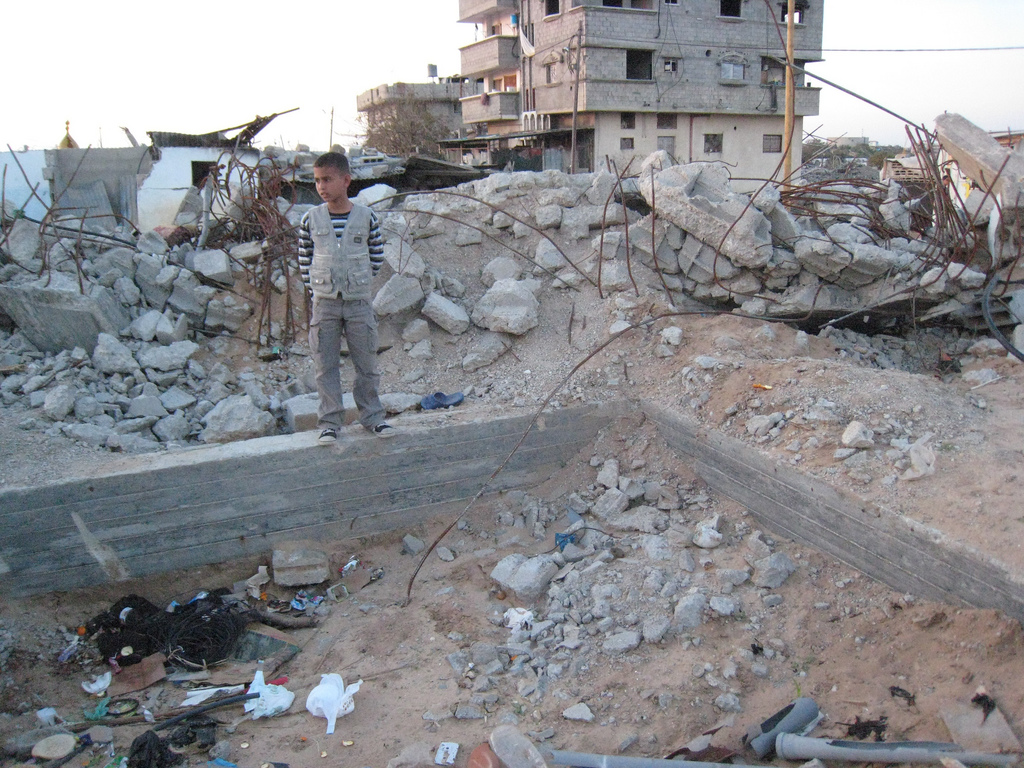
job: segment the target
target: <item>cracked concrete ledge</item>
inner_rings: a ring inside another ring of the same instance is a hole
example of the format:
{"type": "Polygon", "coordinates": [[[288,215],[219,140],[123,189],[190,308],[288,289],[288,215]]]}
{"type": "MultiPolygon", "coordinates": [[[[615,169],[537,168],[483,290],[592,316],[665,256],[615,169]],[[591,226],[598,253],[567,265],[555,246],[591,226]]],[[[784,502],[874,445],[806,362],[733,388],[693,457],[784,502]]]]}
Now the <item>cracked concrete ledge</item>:
{"type": "MultiPolygon", "coordinates": [[[[346,429],[334,448],[317,446],[315,432],[263,438],[160,456],[138,456],[129,463],[129,469],[94,478],[0,492],[0,556],[8,569],[3,584],[21,595],[80,587],[264,553],[280,540],[296,538],[343,540],[415,525],[468,502],[518,442],[531,419],[530,415],[488,419],[438,428],[434,418],[402,419],[402,433],[387,442],[366,435],[358,425],[346,429]]],[[[492,491],[529,487],[555,474],[613,419],[629,410],[623,402],[545,412],[506,467],[491,484],[492,491]]]]}
{"type": "Polygon", "coordinates": [[[903,516],[879,509],[822,481],[774,461],[737,440],[701,427],[690,418],[650,402],[642,403],[644,414],[657,424],[660,434],[672,448],[695,461],[695,471],[713,490],[744,505],[761,525],[774,533],[815,548],[900,591],[935,601],[1000,610],[1019,621],[1024,621],[1024,581],[1005,564],[950,539],[940,531],[903,516]]]}
{"type": "MultiPolygon", "coordinates": [[[[334,449],[316,446],[313,432],[259,439],[166,455],[135,457],[128,468],[100,477],[35,488],[13,489],[0,495],[0,556],[8,569],[4,583],[24,594],[69,589],[263,553],[280,540],[299,537],[342,540],[399,529],[460,508],[475,494],[520,438],[533,414],[438,427],[428,415],[403,421],[403,433],[389,442],[345,435],[334,449]]],[[[872,507],[857,497],[774,461],[741,442],[701,427],[687,416],[645,400],[639,407],[673,449],[695,461],[695,470],[713,490],[744,505],[764,528],[822,551],[893,588],[932,600],[998,610],[1024,622],[1024,581],[1005,565],[906,517],[872,507]]],[[[624,400],[545,413],[503,472],[493,482],[492,491],[528,487],[551,476],[594,440],[598,432],[633,409],[624,400]]]]}

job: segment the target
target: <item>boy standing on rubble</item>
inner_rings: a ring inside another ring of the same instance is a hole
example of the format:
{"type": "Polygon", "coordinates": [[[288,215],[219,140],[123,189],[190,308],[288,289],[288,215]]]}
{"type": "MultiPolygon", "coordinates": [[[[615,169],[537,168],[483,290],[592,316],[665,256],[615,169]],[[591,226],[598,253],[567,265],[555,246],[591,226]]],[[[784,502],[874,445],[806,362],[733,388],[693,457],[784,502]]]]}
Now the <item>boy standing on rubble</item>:
{"type": "Polygon", "coordinates": [[[329,152],[318,157],[314,164],[314,178],[317,191],[324,203],[306,212],[300,223],[298,256],[301,276],[313,303],[309,331],[309,338],[319,397],[318,416],[319,444],[333,444],[342,425],[344,413],[340,375],[340,350],[342,333],[347,339],[349,355],[355,369],[353,394],[362,426],[378,437],[386,438],[395,434],[395,428],[385,422],[385,411],[378,395],[379,377],[376,355],[378,346],[377,321],[372,308],[372,281],[383,263],[383,239],[378,218],[369,208],[350,201],[347,194],[351,178],[348,160],[343,153],[329,152]]]}

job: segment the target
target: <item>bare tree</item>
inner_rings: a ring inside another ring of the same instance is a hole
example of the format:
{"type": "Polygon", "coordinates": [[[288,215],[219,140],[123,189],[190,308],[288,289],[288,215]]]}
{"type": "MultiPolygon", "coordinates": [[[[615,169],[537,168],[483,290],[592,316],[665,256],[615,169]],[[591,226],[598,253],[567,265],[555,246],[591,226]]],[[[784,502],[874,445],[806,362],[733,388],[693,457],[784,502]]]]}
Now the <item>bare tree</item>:
{"type": "Polygon", "coordinates": [[[393,155],[426,154],[440,156],[438,141],[450,137],[451,127],[424,101],[406,97],[390,99],[365,112],[361,119],[366,129],[366,145],[393,155]]]}

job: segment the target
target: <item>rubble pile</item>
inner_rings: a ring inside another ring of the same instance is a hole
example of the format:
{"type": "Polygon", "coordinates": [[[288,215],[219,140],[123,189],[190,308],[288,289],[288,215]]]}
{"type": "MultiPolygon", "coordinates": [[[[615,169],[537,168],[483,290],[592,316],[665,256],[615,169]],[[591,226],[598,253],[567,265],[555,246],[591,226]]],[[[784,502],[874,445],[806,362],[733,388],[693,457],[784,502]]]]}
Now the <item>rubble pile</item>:
{"type": "MultiPolygon", "coordinates": [[[[445,721],[496,718],[498,723],[520,725],[535,742],[554,738],[566,720],[608,725],[640,724],[645,718],[626,711],[615,713],[605,694],[578,699],[578,683],[615,664],[637,668],[670,652],[677,663],[689,661],[687,685],[666,687],[658,685],[639,695],[663,709],[683,706],[714,719],[724,713],[744,713],[744,694],[806,675],[795,668],[788,642],[775,634],[779,611],[786,611],[786,583],[800,567],[810,581],[818,578],[818,566],[805,562],[799,550],[791,558],[775,540],[750,526],[745,513],[721,502],[703,486],[636,456],[646,455],[650,432],[641,428],[627,441],[618,458],[596,454],[590,458],[591,482],[555,500],[513,490],[498,505],[493,528],[463,520],[435,554],[442,561],[465,559],[497,562],[488,572],[493,584],[486,621],[478,634],[451,631],[446,637],[456,648],[445,656],[459,683],[458,700],[445,707],[432,707],[421,714],[429,733],[449,729],[445,721]],[[550,539],[554,531],[556,547],[545,554],[527,554],[550,539]],[[730,642],[706,644],[717,624],[730,642]],[[535,711],[532,721],[523,719],[524,707],[535,711]]],[[[857,616],[858,604],[852,597],[839,606],[822,599],[814,609],[857,616]]],[[[402,545],[407,553],[418,554],[425,544],[409,534],[402,545]]],[[[373,594],[359,594],[354,599],[364,613],[374,610],[373,594]]],[[[457,590],[449,585],[434,592],[433,599],[445,599],[457,590]]],[[[638,738],[634,735],[619,751],[627,751],[638,738]]]]}
{"type": "MultiPolygon", "coordinates": [[[[835,316],[906,290],[922,303],[973,301],[986,278],[925,239],[915,239],[901,188],[891,182],[882,197],[849,203],[854,190],[836,188],[834,201],[817,191],[815,216],[794,216],[781,204],[778,189],[768,184],[753,198],[732,191],[726,169],[718,164],[672,165],[660,151],[646,160],[637,178],[621,180],[609,172],[569,175],[556,171],[496,174],[446,190],[391,199],[392,189],[380,185],[363,190],[358,201],[376,205],[385,232],[387,269],[373,304],[385,335],[401,336],[402,349],[384,358],[384,371],[400,375],[403,391],[388,393],[384,404],[394,414],[417,406],[420,396],[455,365],[462,371],[461,389],[482,398],[509,399],[508,388],[481,371],[530,338],[550,304],[562,311],[582,293],[597,301],[610,334],[644,318],[637,308],[656,301],[669,308],[699,299],[764,317],[787,317],[822,311],[835,316]],[[647,215],[622,203],[641,198],[647,215]]],[[[0,394],[4,404],[28,409],[23,425],[115,450],[143,451],[195,442],[223,442],[311,428],[316,405],[302,343],[295,343],[283,317],[266,324],[253,313],[258,291],[291,292],[294,307],[302,304],[296,263],[270,257],[260,240],[224,244],[224,248],[196,248],[187,240],[171,247],[159,231],[144,232],[133,241],[123,227],[108,237],[55,237],[23,218],[9,225],[0,268],[0,308],[17,329],[0,337],[0,394]],[[231,336],[277,351],[237,372],[227,355],[231,336]]],[[[845,354],[881,368],[920,366],[912,349],[893,336],[873,340],[825,327],[845,354]]],[[[277,213],[294,226],[308,207],[281,199],[277,213]]],[[[673,356],[680,345],[678,339],[658,345],[655,356],[673,356]]],[[[957,339],[944,352],[960,354],[964,345],[957,339]]],[[[185,201],[194,220],[197,194],[185,201]]]]}

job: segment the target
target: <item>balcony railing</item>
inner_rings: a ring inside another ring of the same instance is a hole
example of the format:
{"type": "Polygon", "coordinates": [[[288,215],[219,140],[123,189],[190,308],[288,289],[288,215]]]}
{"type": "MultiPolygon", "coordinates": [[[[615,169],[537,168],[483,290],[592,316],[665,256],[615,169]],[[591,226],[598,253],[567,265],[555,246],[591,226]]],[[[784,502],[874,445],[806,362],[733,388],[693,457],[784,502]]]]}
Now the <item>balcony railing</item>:
{"type": "Polygon", "coordinates": [[[518,38],[509,36],[493,36],[461,48],[461,68],[463,77],[475,77],[494,72],[514,71],[518,70],[519,62],[516,52],[518,51],[518,38]]]}
{"type": "Polygon", "coordinates": [[[520,94],[516,92],[495,92],[461,99],[462,109],[462,119],[465,124],[519,119],[520,94]]]}
{"type": "Polygon", "coordinates": [[[512,0],[459,0],[459,22],[483,23],[489,16],[516,11],[516,3],[512,0]]]}

